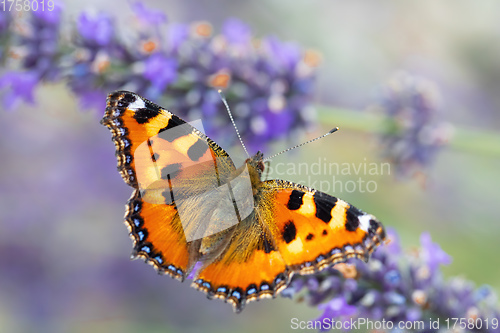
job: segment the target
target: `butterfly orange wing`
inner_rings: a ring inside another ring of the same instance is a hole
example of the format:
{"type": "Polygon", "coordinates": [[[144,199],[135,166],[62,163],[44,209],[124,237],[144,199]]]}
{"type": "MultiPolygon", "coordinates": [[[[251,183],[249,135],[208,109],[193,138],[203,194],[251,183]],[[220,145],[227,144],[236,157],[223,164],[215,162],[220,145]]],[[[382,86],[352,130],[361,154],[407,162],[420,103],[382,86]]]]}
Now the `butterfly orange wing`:
{"type": "Polygon", "coordinates": [[[197,246],[186,238],[178,213],[176,203],[178,199],[206,192],[220,185],[235,168],[227,153],[220,147],[202,133],[165,109],[131,92],[119,91],[108,95],[106,112],[101,122],[109,128],[115,145],[119,171],[126,183],[135,189],[127,204],[125,219],[134,243],[134,256],[143,258],[157,269],[182,281],[196,261],[197,246]]]}
{"type": "Polygon", "coordinates": [[[309,274],[352,257],[367,260],[369,255],[385,238],[385,232],[383,226],[373,215],[367,214],[342,200],[307,187],[281,180],[263,181],[262,192],[261,209],[277,247],[283,259],[291,271],[303,274],[309,274]]]}
{"type": "Polygon", "coordinates": [[[257,216],[259,210],[255,210],[253,214],[237,225],[225,252],[213,261],[204,266],[198,273],[193,282],[192,286],[206,293],[210,298],[214,297],[225,300],[232,304],[235,311],[240,313],[247,301],[268,297],[273,297],[288,284],[290,275],[286,264],[274,245],[271,235],[257,216]]]}
{"type": "Polygon", "coordinates": [[[300,185],[280,180],[273,180],[260,183],[260,189],[254,214],[238,225],[226,250],[221,256],[201,269],[193,283],[194,287],[205,292],[211,297],[221,298],[231,303],[236,312],[241,311],[247,301],[274,296],[286,287],[293,273],[310,274],[352,257],[357,257],[366,260],[375,247],[385,238],[385,232],[382,225],[372,216],[339,199],[300,185]]]}

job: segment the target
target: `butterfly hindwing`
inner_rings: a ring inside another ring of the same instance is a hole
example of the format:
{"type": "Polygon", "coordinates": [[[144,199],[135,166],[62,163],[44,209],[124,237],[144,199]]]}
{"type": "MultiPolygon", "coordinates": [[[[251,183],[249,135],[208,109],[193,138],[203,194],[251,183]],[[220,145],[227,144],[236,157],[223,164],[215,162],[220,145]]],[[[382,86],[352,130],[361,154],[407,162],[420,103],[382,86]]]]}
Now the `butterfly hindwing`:
{"type": "Polygon", "coordinates": [[[309,274],[351,257],[356,257],[366,260],[375,247],[384,239],[385,235],[384,229],[374,216],[365,213],[342,200],[304,186],[281,180],[270,180],[262,183],[260,209],[269,228],[272,232],[274,241],[282,257],[291,271],[303,274],[309,274]]]}
{"type": "Polygon", "coordinates": [[[144,259],[155,267],[159,272],[167,274],[179,280],[183,280],[190,266],[190,259],[191,247],[186,240],[180,223],[175,204],[168,205],[164,204],[153,204],[143,200],[138,189],[134,191],[127,205],[125,220],[134,243],[134,258],[139,257],[144,259]]]}
{"type": "Polygon", "coordinates": [[[258,218],[258,210],[237,225],[226,249],[218,258],[204,266],[198,273],[193,283],[194,287],[207,293],[209,297],[221,298],[231,303],[236,312],[241,311],[247,301],[255,300],[260,298],[273,297],[288,284],[290,275],[283,259],[274,244],[271,235],[258,218]]]}
{"type": "Polygon", "coordinates": [[[259,183],[260,192],[256,200],[254,214],[238,225],[226,250],[219,258],[202,268],[193,284],[196,288],[205,292],[210,296],[224,299],[231,303],[237,312],[241,310],[247,301],[274,296],[286,286],[294,273],[309,274],[319,271],[336,263],[355,257],[367,260],[369,255],[385,236],[384,228],[373,216],[365,213],[342,200],[304,186],[281,180],[272,180],[259,183]]]}

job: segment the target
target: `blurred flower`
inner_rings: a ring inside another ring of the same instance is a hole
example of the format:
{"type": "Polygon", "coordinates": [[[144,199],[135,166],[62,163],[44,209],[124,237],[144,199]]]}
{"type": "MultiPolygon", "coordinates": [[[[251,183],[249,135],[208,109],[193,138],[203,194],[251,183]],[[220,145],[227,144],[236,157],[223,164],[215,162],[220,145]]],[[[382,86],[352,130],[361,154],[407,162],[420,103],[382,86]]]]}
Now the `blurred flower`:
{"type": "MultiPolygon", "coordinates": [[[[0,77],[0,88],[8,90],[4,92],[3,103],[6,109],[12,110],[22,101],[34,104],[33,91],[38,82],[43,80],[48,81],[53,81],[59,78],[60,71],[59,64],[59,28],[61,17],[61,6],[55,6],[53,11],[33,11],[32,15],[26,20],[20,20],[18,30],[20,34],[8,36],[11,43],[15,45],[17,51],[12,53],[20,60],[22,71],[16,72],[9,70],[0,77]]],[[[3,33],[2,28],[7,28],[10,20],[9,14],[1,13],[0,18],[0,43],[3,44],[6,37],[1,36],[3,33]]],[[[14,45],[0,45],[1,56],[3,57],[3,50],[6,46],[10,48],[14,45]]],[[[9,68],[14,67],[9,64],[9,68]]]]}
{"type": "MultiPolygon", "coordinates": [[[[389,245],[378,248],[367,263],[354,259],[348,260],[348,264],[339,264],[313,276],[295,276],[288,288],[283,291],[283,296],[290,297],[297,294],[306,299],[311,306],[316,306],[324,312],[317,320],[329,319],[342,321],[348,317],[390,321],[396,330],[399,322],[422,321],[428,326],[421,331],[430,330],[429,319],[446,318],[475,318],[487,319],[496,318],[500,315],[495,294],[489,287],[485,286],[475,289],[472,283],[460,278],[454,278],[448,281],[444,280],[438,266],[450,263],[451,259],[438,245],[432,242],[428,233],[422,234],[421,240],[422,246],[417,255],[401,253],[397,235],[393,230],[388,229],[389,245]],[[437,255],[433,260],[431,254],[437,255]]],[[[477,331],[486,332],[497,332],[492,326],[488,327],[477,327],[477,331]]],[[[440,331],[445,332],[446,328],[442,324],[440,331]]]]}
{"type": "Polygon", "coordinates": [[[420,241],[422,249],[421,254],[422,254],[422,258],[432,271],[436,270],[441,264],[446,265],[451,264],[451,258],[448,254],[444,252],[438,244],[431,241],[431,237],[429,233],[426,232],[421,234],[420,241]]]}
{"type": "Polygon", "coordinates": [[[166,22],[167,18],[165,14],[159,11],[153,10],[146,8],[142,2],[138,1],[131,5],[132,9],[139,20],[147,24],[158,25],[166,22]]]}
{"type": "Polygon", "coordinates": [[[325,312],[319,317],[315,320],[319,321],[324,322],[325,318],[327,320],[331,318],[339,318],[344,319],[347,317],[354,315],[357,311],[356,307],[348,304],[344,297],[336,297],[325,303],[320,304],[317,308],[325,312]]]}
{"type": "MultiPolygon", "coordinates": [[[[11,45],[28,47],[27,55],[21,55],[20,68],[30,74],[35,73],[41,81],[61,79],[68,83],[84,108],[93,107],[101,109],[104,102],[96,99],[116,89],[132,90],[162,105],[181,117],[191,119],[202,118],[208,135],[217,141],[224,138],[226,144],[230,144],[227,138],[236,141],[236,136],[217,91],[223,88],[243,138],[252,150],[264,150],[269,142],[293,136],[312,125],[315,119],[310,103],[316,63],[307,60],[311,52],[305,52],[296,44],[282,42],[275,37],[266,37],[261,40],[253,37],[250,27],[237,19],[230,19],[224,23],[221,35],[214,35],[212,27],[207,21],[190,24],[171,24],[159,30],[159,26],[168,21],[163,13],[149,9],[140,2],[134,2],[132,8],[137,19],[144,24],[127,28],[136,29],[135,33],[127,33],[124,40],[118,32],[121,27],[115,25],[112,17],[106,13],[82,13],[77,18],[74,32],[69,40],[59,39],[60,13],[31,14],[25,30],[40,32],[28,34],[11,45]]],[[[4,25],[0,17],[0,28],[4,25]]]]}
{"type": "Polygon", "coordinates": [[[288,42],[281,42],[278,38],[274,36],[270,36],[264,40],[264,46],[268,51],[274,64],[268,68],[269,70],[282,71],[294,73],[296,69],[296,65],[301,59],[301,53],[299,48],[296,44],[288,42]]]}
{"type": "Polygon", "coordinates": [[[189,35],[189,26],[188,26],[184,24],[178,24],[174,23],[170,25],[170,26],[167,33],[167,37],[169,49],[173,53],[175,53],[178,49],[181,44],[188,39],[189,35]]]}
{"type": "Polygon", "coordinates": [[[432,83],[421,78],[414,77],[405,73],[399,73],[392,77],[382,93],[381,99],[376,107],[388,117],[384,134],[382,135],[381,140],[385,156],[395,165],[398,176],[411,176],[417,171],[430,165],[433,161],[438,151],[450,140],[452,133],[452,126],[440,120],[439,111],[439,96],[436,88],[432,83]]]}
{"type": "Polygon", "coordinates": [[[83,13],[78,17],[77,24],[77,28],[78,32],[86,45],[91,46],[100,47],[108,45],[111,41],[114,35],[114,29],[112,23],[111,17],[106,14],[102,13],[94,14],[87,13],[83,13]]]}
{"type": "Polygon", "coordinates": [[[222,32],[224,36],[230,44],[246,44],[251,41],[252,35],[250,27],[239,20],[238,19],[230,18],[223,24],[222,32]]]}
{"type": "Polygon", "coordinates": [[[29,72],[8,72],[0,77],[0,89],[7,87],[10,88],[10,93],[4,94],[3,104],[7,110],[12,110],[16,108],[22,100],[23,101],[32,104],[34,103],[33,91],[39,79],[37,73],[29,72]]]}
{"type": "Polygon", "coordinates": [[[120,51],[115,48],[115,30],[112,18],[108,15],[104,13],[90,13],[84,12],[78,16],[76,27],[78,34],[74,42],[75,49],[64,57],[65,76],[71,89],[76,95],[80,102],[81,108],[100,108],[105,107],[105,102],[101,101],[107,94],[106,89],[103,89],[102,84],[96,85],[96,82],[103,82],[108,69],[111,63],[110,58],[120,51]]]}
{"type": "MultiPolygon", "coordinates": [[[[61,19],[62,6],[59,2],[55,2],[53,10],[37,10],[39,11],[34,10],[33,12],[33,16],[37,18],[38,20],[38,27],[43,28],[50,25],[55,26],[59,26],[61,19]]],[[[37,26],[35,23],[34,26],[37,26]]]]}
{"type": "Polygon", "coordinates": [[[178,64],[176,60],[172,58],[168,58],[160,53],[156,53],[147,58],[145,62],[145,68],[143,74],[146,79],[150,81],[152,86],[157,90],[155,91],[162,92],[167,86],[167,85],[175,81],[177,77],[177,68],[178,64]]]}
{"type": "Polygon", "coordinates": [[[20,36],[18,45],[23,49],[22,68],[32,73],[36,73],[40,80],[53,81],[59,78],[60,71],[59,60],[60,53],[59,48],[59,38],[61,17],[62,11],[61,7],[56,5],[53,11],[34,11],[25,24],[26,24],[26,33],[20,36]]]}

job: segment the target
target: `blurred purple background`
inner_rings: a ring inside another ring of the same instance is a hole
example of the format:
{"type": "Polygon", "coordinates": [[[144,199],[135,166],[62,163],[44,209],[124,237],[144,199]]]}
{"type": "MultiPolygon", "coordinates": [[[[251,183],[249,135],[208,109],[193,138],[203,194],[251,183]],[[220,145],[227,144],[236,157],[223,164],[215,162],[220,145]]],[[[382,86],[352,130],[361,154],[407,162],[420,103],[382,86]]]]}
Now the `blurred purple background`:
{"type": "MultiPolygon", "coordinates": [[[[74,94],[61,82],[39,86],[34,91],[35,105],[21,104],[13,109],[0,111],[0,149],[1,155],[0,194],[0,328],[2,332],[229,332],[289,332],[291,318],[306,320],[317,318],[320,310],[281,297],[249,304],[242,314],[234,315],[230,306],[219,301],[210,301],[201,293],[168,277],[158,276],[152,268],[139,261],[130,262],[131,243],[123,223],[124,205],[131,192],[117,172],[113,146],[108,130],[98,123],[104,111],[105,100],[95,99],[104,108],[84,110],[74,94]]],[[[235,17],[248,24],[256,37],[275,35],[282,40],[295,42],[305,49],[313,48],[322,54],[322,63],[318,69],[313,102],[321,105],[362,110],[377,101],[382,87],[396,71],[404,71],[431,81],[440,89],[442,118],[459,128],[471,128],[498,133],[500,126],[500,24],[498,18],[500,3],[493,0],[473,1],[469,0],[404,2],[326,1],[289,2],[274,0],[265,2],[235,1],[185,2],[169,1],[144,1],[147,6],[164,12],[170,23],[210,22],[218,33],[225,19],[235,17]]],[[[446,276],[461,275],[479,284],[489,284],[500,291],[498,256],[500,226],[496,209],[500,198],[499,185],[500,157],[446,149],[439,155],[429,171],[426,189],[415,180],[398,181],[391,175],[372,176],[378,185],[376,194],[343,191],[332,193],[375,215],[387,225],[395,228],[400,234],[402,247],[409,250],[418,245],[420,232],[427,231],[454,260],[445,270],[446,276]]],[[[379,155],[372,134],[343,129],[338,133],[295,153],[276,158],[273,163],[315,161],[325,157],[330,163],[377,161],[379,155]]],[[[126,25],[132,14],[131,8],[123,3],[91,0],[79,3],[63,2],[63,22],[72,23],[84,9],[112,14],[120,24],[126,25]]],[[[290,146],[289,140],[271,147],[277,150],[290,146]]],[[[288,180],[299,181],[301,175],[289,175],[288,180]]],[[[311,137],[330,128],[320,127],[311,137]]],[[[347,175],[340,178],[346,181],[358,177],[347,175]]],[[[227,117],[220,107],[218,117],[227,117]]]]}

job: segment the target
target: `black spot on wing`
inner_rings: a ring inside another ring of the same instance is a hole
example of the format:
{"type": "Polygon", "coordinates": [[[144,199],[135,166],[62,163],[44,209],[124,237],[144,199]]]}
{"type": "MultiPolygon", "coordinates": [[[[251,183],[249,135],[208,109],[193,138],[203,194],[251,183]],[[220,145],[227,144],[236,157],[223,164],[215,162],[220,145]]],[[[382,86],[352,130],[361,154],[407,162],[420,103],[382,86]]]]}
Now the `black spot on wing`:
{"type": "Polygon", "coordinates": [[[291,210],[295,210],[299,209],[302,205],[303,204],[303,200],[304,192],[297,190],[293,190],[291,194],[290,195],[289,200],[287,204],[287,208],[291,210]]]}
{"type": "Polygon", "coordinates": [[[183,123],[179,122],[172,118],[168,121],[167,126],[166,126],[158,131],[161,132],[166,131],[171,129],[183,123]]]}
{"type": "Polygon", "coordinates": [[[178,163],[172,164],[166,166],[161,169],[161,179],[167,180],[167,175],[170,175],[170,179],[175,178],[175,176],[179,173],[181,168],[181,164],[178,163]]]}
{"type": "Polygon", "coordinates": [[[293,241],[296,237],[296,229],[295,225],[293,221],[289,220],[285,225],[282,234],[283,238],[287,244],[293,241]]]}
{"type": "Polygon", "coordinates": [[[160,112],[159,108],[149,105],[145,108],[137,109],[134,113],[133,117],[139,124],[143,124],[147,123],[156,117],[160,114],[160,112]]]}
{"type": "Polygon", "coordinates": [[[310,240],[314,239],[314,234],[310,233],[309,233],[306,238],[306,240],[310,241],[310,240]]]}
{"type": "Polygon", "coordinates": [[[130,93],[125,93],[120,97],[121,92],[115,92],[115,93],[109,96],[109,98],[113,100],[117,99],[117,106],[120,107],[126,107],[137,100],[137,97],[130,93]]]}
{"type": "Polygon", "coordinates": [[[379,223],[375,220],[371,219],[370,222],[369,230],[370,234],[375,234],[379,226],[379,223]]]}
{"type": "Polygon", "coordinates": [[[313,197],[314,202],[316,207],[316,212],[315,216],[321,220],[326,223],[330,222],[332,218],[331,211],[336,206],[337,198],[331,196],[320,192],[316,192],[313,197]]]}
{"type": "Polygon", "coordinates": [[[354,206],[350,206],[348,210],[346,212],[346,222],[345,224],[346,230],[351,231],[351,232],[356,230],[359,226],[359,216],[364,215],[364,213],[355,207],[354,206]]]}
{"type": "Polygon", "coordinates": [[[123,92],[119,91],[116,91],[108,95],[108,98],[107,98],[109,101],[116,102],[119,98],[123,97],[123,92]]]}
{"type": "Polygon", "coordinates": [[[177,139],[190,133],[186,127],[185,126],[179,127],[177,126],[184,124],[185,124],[185,122],[179,118],[173,115],[172,115],[168,122],[167,126],[159,130],[159,134],[161,133],[163,134],[159,135],[161,138],[169,142],[172,142],[177,139]]]}
{"type": "Polygon", "coordinates": [[[199,139],[189,148],[187,153],[189,158],[193,161],[197,161],[198,160],[204,155],[208,148],[208,146],[206,142],[200,139],[199,139]]]}
{"type": "Polygon", "coordinates": [[[328,233],[326,229],[325,228],[322,232],[322,235],[326,236],[327,234],[328,236],[328,233]]]}

